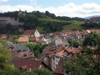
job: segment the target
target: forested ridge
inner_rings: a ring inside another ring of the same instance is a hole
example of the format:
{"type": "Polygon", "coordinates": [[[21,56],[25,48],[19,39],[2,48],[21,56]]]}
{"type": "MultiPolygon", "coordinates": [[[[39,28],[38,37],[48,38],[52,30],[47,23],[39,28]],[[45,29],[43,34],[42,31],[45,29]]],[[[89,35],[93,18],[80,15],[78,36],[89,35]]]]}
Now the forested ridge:
{"type": "MultiPolygon", "coordinates": [[[[30,29],[36,29],[37,27],[42,28],[41,31],[45,31],[45,33],[54,32],[58,31],[62,31],[63,30],[63,26],[66,25],[73,23],[73,21],[85,21],[83,20],[85,19],[76,17],[72,18],[65,16],[57,16],[54,14],[47,11],[45,12],[34,11],[32,12],[22,11],[21,10],[22,14],[18,15],[19,11],[13,11],[15,12],[10,12],[0,13],[0,17],[10,17],[15,19],[15,20],[19,19],[19,21],[24,23],[24,25],[20,25],[17,27],[22,28],[25,30],[30,29]]],[[[20,32],[18,32],[18,28],[16,29],[13,28],[15,27],[10,26],[8,29],[7,26],[4,27],[0,25],[0,29],[4,28],[2,29],[4,30],[0,32],[2,33],[6,33],[13,34],[17,33],[16,34],[20,32]]]]}

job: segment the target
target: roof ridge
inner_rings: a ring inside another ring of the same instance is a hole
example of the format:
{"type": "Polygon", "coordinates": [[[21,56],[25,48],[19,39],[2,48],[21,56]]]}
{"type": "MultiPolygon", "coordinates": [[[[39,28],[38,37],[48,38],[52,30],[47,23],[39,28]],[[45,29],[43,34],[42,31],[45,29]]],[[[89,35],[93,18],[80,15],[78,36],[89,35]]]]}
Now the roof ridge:
{"type": "Polygon", "coordinates": [[[17,50],[18,49],[14,46],[18,44],[13,45],[15,44],[12,44],[15,49],[17,50]]]}

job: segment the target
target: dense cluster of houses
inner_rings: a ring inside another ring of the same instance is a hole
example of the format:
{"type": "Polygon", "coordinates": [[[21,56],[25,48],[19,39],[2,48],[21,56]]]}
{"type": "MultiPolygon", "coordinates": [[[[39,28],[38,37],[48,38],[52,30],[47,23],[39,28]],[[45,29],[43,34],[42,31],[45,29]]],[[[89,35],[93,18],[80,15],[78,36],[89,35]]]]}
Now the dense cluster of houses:
{"type": "MultiPolygon", "coordinates": [[[[10,50],[11,52],[12,57],[12,61],[11,61],[13,64],[14,65],[19,69],[25,70],[26,71],[30,71],[34,69],[35,68],[43,68],[41,69],[47,68],[52,71],[57,75],[64,75],[64,71],[62,69],[64,66],[64,59],[66,58],[70,59],[68,58],[76,57],[76,53],[80,53],[80,51],[81,47],[76,48],[72,47],[69,47],[65,44],[67,44],[67,40],[71,38],[71,39],[75,40],[84,39],[87,34],[92,32],[96,32],[100,34],[100,29],[98,30],[93,29],[91,30],[86,30],[78,31],[79,30],[70,31],[72,30],[68,31],[68,30],[60,32],[50,33],[44,34],[40,34],[38,30],[26,30],[23,34],[23,38],[22,36],[18,38],[18,42],[21,43],[25,43],[29,42],[30,38],[31,40],[32,38],[33,42],[36,42],[42,45],[46,44],[50,44],[53,46],[51,47],[46,47],[41,54],[38,55],[38,58],[36,58],[29,48],[22,45],[13,44],[6,47],[5,48],[10,50]]],[[[1,38],[5,40],[8,40],[7,36],[4,35],[0,37],[1,38]]]]}
{"type": "Polygon", "coordinates": [[[91,20],[90,21],[95,23],[99,23],[100,21],[100,17],[93,17],[89,19],[91,20]]]}

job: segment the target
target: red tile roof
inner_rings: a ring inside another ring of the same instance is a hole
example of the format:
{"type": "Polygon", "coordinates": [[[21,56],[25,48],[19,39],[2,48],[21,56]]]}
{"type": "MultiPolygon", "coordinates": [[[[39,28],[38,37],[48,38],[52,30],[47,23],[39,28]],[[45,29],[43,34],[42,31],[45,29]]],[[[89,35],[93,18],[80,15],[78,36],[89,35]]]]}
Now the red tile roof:
{"type": "Polygon", "coordinates": [[[34,58],[34,56],[33,52],[19,52],[21,53],[17,53],[12,56],[12,57],[25,58],[34,58]]]}
{"type": "Polygon", "coordinates": [[[27,37],[19,37],[18,40],[18,42],[29,42],[29,38],[27,37]]]}
{"type": "Polygon", "coordinates": [[[45,50],[44,48],[42,53],[52,53],[59,52],[65,49],[64,48],[63,46],[58,46],[60,47],[46,47],[45,50]]]}
{"type": "Polygon", "coordinates": [[[94,17],[89,19],[91,20],[89,21],[94,21],[92,22],[96,21],[95,22],[99,20],[100,20],[100,17],[94,17]]]}
{"type": "Polygon", "coordinates": [[[62,70],[64,66],[64,61],[62,60],[61,59],[56,69],[55,70],[55,74],[62,75],[64,75],[64,72],[62,70]]]}
{"type": "Polygon", "coordinates": [[[27,30],[22,34],[26,35],[30,35],[34,34],[35,30],[27,30]]]}
{"type": "Polygon", "coordinates": [[[8,38],[5,36],[1,36],[2,39],[6,40],[8,38]]]}
{"type": "Polygon", "coordinates": [[[55,53],[58,55],[63,58],[64,56],[62,55],[66,54],[63,49],[62,51],[55,53]]]}
{"type": "Polygon", "coordinates": [[[34,42],[42,43],[41,42],[41,40],[37,37],[33,37],[35,38],[32,38],[34,42]]]}
{"type": "Polygon", "coordinates": [[[34,69],[36,68],[40,68],[38,67],[43,63],[41,61],[35,60],[25,59],[21,59],[17,62],[16,66],[18,69],[29,70],[30,66],[32,71],[34,69]]]}

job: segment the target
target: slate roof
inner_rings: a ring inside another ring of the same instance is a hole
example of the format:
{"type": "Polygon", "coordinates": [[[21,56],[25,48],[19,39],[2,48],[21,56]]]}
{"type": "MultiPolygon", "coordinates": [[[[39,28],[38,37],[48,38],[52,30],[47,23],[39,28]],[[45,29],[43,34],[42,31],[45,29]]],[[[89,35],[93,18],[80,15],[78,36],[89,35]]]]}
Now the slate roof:
{"type": "Polygon", "coordinates": [[[13,47],[17,50],[21,50],[21,51],[25,50],[29,50],[29,48],[27,47],[25,47],[22,45],[13,44],[6,47],[6,49],[9,49],[11,47],[13,47]]]}

